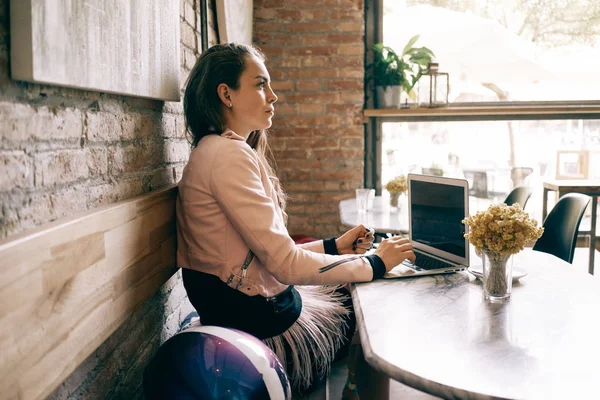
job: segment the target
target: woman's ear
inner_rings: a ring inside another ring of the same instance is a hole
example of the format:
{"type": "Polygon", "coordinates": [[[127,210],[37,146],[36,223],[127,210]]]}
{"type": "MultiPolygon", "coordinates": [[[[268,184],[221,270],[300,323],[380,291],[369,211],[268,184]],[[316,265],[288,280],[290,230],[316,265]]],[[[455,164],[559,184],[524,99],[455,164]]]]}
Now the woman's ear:
{"type": "Polygon", "coordinates": [[[219,98],[226,107],[231,108],[232,104],[230,94],[230,89],[227,84],[223,83],[222,83],[218,85],[217,90],[219,98]]]}

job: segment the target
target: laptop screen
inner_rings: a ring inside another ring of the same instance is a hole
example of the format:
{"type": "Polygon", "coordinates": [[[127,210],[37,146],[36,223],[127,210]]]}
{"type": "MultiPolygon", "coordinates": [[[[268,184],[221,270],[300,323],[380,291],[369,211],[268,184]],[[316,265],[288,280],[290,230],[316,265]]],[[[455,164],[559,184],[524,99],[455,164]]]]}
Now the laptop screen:
{"type": "Polygon", "coordinates": [[[465,225],[461,221],[466,217],[464,191],[462,187],[431,182],[417,181],[412,180],[410,184],[412,240],[460,257],[466,257],[465,225]]]}

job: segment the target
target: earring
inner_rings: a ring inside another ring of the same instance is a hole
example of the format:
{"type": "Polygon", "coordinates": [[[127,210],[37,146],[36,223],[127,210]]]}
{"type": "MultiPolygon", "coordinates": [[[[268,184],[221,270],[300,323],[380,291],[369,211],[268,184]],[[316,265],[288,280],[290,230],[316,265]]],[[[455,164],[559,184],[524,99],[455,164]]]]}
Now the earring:
{"type": "Polygon", "coordinates": [[[232,107],[232,103],[230,101],[229,106],[230,109],[232,107]]]}

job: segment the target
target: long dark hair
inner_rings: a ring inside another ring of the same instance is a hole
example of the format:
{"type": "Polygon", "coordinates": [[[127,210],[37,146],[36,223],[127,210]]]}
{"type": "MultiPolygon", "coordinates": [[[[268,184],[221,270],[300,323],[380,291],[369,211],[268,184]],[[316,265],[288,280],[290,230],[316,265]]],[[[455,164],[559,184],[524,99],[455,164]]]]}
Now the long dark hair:
{"type": "MultiPolygon", "coordinates": [[[[246,66],[246,58],[252,56],[264,62],[266,58],[262,52],[254,46],[238,43],[217,44],[203,52],[198,59],[188,78],[184,95],[184,110],[186,133],[189,137],[191,146],[195,148],[204,136],[223,133],[227,127],[223,111],[223,105],[218,95],[217,88],[222,82],[235,91],[240,87],[240,78],[246,66]]],[[[274,161],[268,141],[268,133],[264,130],[255,130],[249,134],[246,141],[255,151],[267,169],[271,177],[275,178],[274,161]]],[[[282,208],[285,208],[286,196],[277,179],[272,179],[282,208]]]]}

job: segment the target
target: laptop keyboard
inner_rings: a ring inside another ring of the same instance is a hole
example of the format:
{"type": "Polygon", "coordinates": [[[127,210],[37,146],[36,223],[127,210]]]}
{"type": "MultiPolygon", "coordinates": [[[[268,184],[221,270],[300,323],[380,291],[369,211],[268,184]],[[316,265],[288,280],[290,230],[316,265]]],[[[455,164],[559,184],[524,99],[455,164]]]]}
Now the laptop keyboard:
{"type": "Polygon", "coordinates": [[[405,263],[412,265],[417,269],[429,270],[449,268],[456,268],[456,266],[437,259],[415,251],[416,260],[414,264],[411,264],[409,260],[405,260],[405,263]]]}

